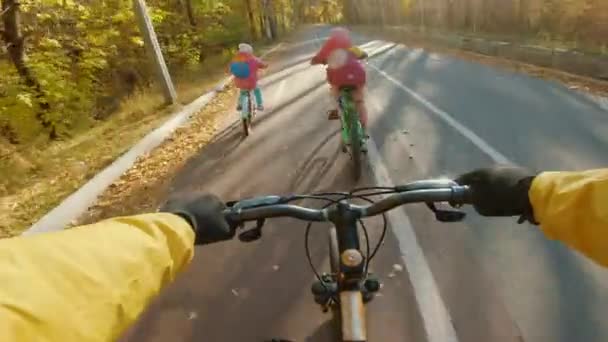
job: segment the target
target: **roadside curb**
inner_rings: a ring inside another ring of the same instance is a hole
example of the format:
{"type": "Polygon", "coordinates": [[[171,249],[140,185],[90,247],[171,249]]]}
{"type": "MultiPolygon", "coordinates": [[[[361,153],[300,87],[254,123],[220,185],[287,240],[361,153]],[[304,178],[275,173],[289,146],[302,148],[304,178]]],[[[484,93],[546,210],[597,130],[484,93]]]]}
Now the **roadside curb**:
{"type": "MultiPolygon", "coordinates": [[[[187,105],[181,108],[159,127],[149,133],[121,156],[83,185],[21,234],[26,235],[62,230],[87,211],[90,206],[94,204],[99,196],[125,172],[131,168],[137,160],[157,147],[170,137],[176,129],[187,124],[193,116],[200,111],[220,92],[226,88],[233,77],[227,77],[218,83],[214,90],[206,93],[187,105]]],[[[280,43],[266,52],[261,56],[266,56],[282,47],[284,43],[280,43]]]]}

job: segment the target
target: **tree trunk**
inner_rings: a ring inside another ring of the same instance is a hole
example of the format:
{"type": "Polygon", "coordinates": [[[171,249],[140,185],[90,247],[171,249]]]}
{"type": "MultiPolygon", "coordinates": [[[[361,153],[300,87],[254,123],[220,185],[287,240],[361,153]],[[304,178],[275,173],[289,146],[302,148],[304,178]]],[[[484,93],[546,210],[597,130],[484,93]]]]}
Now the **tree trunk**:
{"type": "Polygon", "coordinates": [[[529,15],[528,17],[529,9],[529,4],[528,0],[520,0],[519,3],[519,9],[518,7],[519,13],[518,12],[519,29],[520,33],[524,34],[528,31],[530,26],[529,23],[529,15]]]}
{"type": "Polygon", "coordinates": [[[446,16],[445,22],[447,29],[451,29],[455,28],[454,9],[454,1],[450,0],[448,0],[447,4],[446,13],[445,17],[446,16]]]}
{"type": "Polygon", "coordinates": [[[265,7],[267,15],[267,23],[269,27],[270,38],[274,40],[276,39],[278,34],[277,29],[277,25],[275,13],[274,8],[272,1],[273,0],[264,0],[265,2],[265,7]]]}
{"type": "Polygon", "coordinates": [[[184,2],[186,12],[188,19],[189,22],[191,26],[196,26],[196,20],[194,14],[194,12],[191,0],[185,0],[185,4],[184,2]]]}
{"type": "Polygon", "coordinates": [[[257,38],[257,34],[255,25],[255,21],[253,8],[251,0],[245,0],[246,7],[249,21],[250,33],[251,37],[251,41],[253,41],[257,38]]]}
{"type": "Polygon", "coordinates": [[[16,70],[26,85],[31,88],[36,96],[39,109],[36,117],[40,123],[44,128],[49,130],[49,138],[54,139],[58,138],[57,132],[54,123],[45,117],[51,107],[45,99],[45,95],[40,84],[31,71],[25,62],[24,37],[21,32],[18,0],[2,0],[1,5],[2,19],[4,26],[4,30],[0,32],[6,44],[8,55],[16,70]]]}
{"type": "Polygon", "coordinates": [[[259,19],[260,35],[263,39],[266,31],[265,20],[265,14],[263,8],[262,8],[260,9],[259,10],[259,19]]]}

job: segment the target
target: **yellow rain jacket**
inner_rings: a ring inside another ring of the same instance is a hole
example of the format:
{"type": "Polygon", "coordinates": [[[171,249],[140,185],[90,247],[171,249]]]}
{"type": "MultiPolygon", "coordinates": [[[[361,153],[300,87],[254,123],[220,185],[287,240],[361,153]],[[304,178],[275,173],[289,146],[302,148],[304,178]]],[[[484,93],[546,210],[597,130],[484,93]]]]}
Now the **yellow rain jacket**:
{"type": "Polygon", "coordinates": [[[529,196],[534,211],[534,215],[541,228],[547,237],[561,241],[570,247],[577,250],[602,265],[608,268],[608,169],[599,169],[580,172],[548,172],[542,173],[535,178],[530,189],[529,196]]]}
{"type": "Polygon", "coordinates": [[[193,254],[194,234],[188,223],[180,217],[170,214],[158,213],[111,219],[94,224],[57,232],[0,240],[0,342],[36,342],[49,341],[64,342],[115,341],[129,326],[133,324],[152,299],[191,261],[193,254]]]}
{"type": "MultiPolygon", "coordinates": [[[[186,221],[172,214],[157,213],[110,219],[93,224],[59,232],[0,240],[0,341],[58,341],[63,342],[114,341],[132,325],[154,297],[191,261],[193,254],[194,233],[186,221]]],[[[561,241],[603,265],[608,267],[608,169],[581,172],[546,172],[536,177],[529,191],[536,218],[547,236],[561,241]]]]}

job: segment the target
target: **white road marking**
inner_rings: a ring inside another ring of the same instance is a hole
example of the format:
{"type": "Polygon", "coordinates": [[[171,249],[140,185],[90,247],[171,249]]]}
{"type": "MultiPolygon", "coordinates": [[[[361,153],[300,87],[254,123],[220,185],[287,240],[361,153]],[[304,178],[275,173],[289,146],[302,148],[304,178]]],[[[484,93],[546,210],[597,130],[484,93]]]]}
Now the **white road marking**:
{"type": "Polygon", "coordinates": [[[472,142],[472,143],[496,162],[502,164],[515,164],[504,155],[491,146],[484,140],[472,131],[453,118],[454,117],[437,107],[421,95],[416,92],[385,72],[373,65],[369,64],[369,67],[377,72],[415,99],[450,126],[472,142]]]}
{"type": "MultiPolygon", "coordinates": [[[[450,314],[440,295],[438,287],[422,250],[417,241],[416,235],[412,227],[411,222],[404,210],[397,209],[386,212],[391,227],[397,239],[402,259],[406,267],[424,325],[427,336],[429,342],[458,342],[458,338],[453,325],[450,314]]],[[[374,140],[368,139],[368,156],[376,184],[383,185],[394,184],[389,175],[388,171],[383,162],[374,140]]]]}

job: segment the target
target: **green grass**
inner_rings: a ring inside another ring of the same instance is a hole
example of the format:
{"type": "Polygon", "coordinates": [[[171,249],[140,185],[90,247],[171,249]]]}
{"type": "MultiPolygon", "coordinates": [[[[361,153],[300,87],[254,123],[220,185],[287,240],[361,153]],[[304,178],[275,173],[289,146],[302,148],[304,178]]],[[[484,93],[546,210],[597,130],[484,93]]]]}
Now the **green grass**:
{"type": "MultiPolygon", "coordinates": [[[[181,104],[187,104],[213,88],[222,79],[227,76],[225,72],[227,63],[231,56],[229,52],[211,57],[202,65],[173,72],[173,78],[178,96],[179,105],[165,106],[162,96],[158,89],[147,89],[130,97],[122,102],[119,110],[104,121],[83,124],[73,130],[69,140],[50,142],[42,138],[36,140],[25,146],[15,147],[0,139],[0,156],[8,154],[7,158],[0,160],[0,238],[17,235],[39,219],[101,170],[130,148],[149,132],[160,125],[181,104]]],[[[261,55],[276,43],[263,41],[255,44],[256,54],[261,55]]]]}
{"type": "MultiPolygon", "coordinates": [[[[0,141],[0,155],[9,154],[0,163],[0,237],[13,236],[24,230],[109,164],[126,151],[149,132],[160,125],[173,112],[177,109],[177,105],[165,106],[162,96],[157,89],[148,89],[130,97],[122,102],[119,110],[104,121],[98,122],[92,127],[84,125],[74,130],[68,140],[52,142],[40,139],[25,146],[17,146],[17,151],[5,141],[0,141]]],[[[212,88],[223,76],[223,59],[217,59],[209,70],[192,70],[187,77],[176,78],[176,87],[181,105],[188,103],[212,88]]]]}

